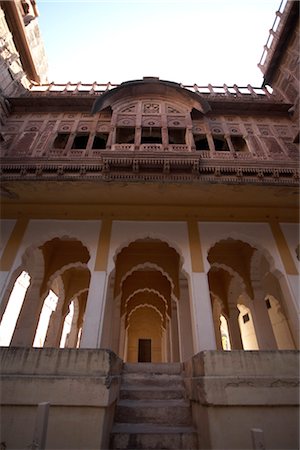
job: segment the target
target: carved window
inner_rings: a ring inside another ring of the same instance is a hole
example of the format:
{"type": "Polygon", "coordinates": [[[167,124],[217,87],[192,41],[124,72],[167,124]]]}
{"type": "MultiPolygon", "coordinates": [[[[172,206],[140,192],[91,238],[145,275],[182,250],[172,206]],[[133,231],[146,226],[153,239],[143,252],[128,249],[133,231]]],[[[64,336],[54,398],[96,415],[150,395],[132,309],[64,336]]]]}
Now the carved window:
{"type": "Polygon", "coordinates": [[[75,136],[72,146],[72,149],[85,149],[87,146],[89,135],[88,133],[80,133],[75,136]]]}
{"type": "Polygon", "coordinates": [[[108,133],[97,133],[94,137],[92,147],[92,149],[105,149],[107,144],[108,137],[108,133]]]}
{"type": "Polygon", "coordinates": [[[230,151],[227,141],[225,137],[221,135],[216,135],[218,136],[213,136],[214,145],[215,147],[215,151],[230,151]]]}
{"type": "Polygon", "coordinates": [[[238,152],[246,152],[248,151],[248,147],[246,142],[242,136],[230,136],[231,141],[235,151],[238,152]]]}
{"type": "Polygon", "coordinates": [[[58,133],[53,143],[53,148],[58,149],[65,149],[66,146],[69,138],[70,137],[70,133],[58,133]]]}
{"type": "Polygon", "coordinates": [[[160,112],[160,105],[156,103],[148,102],[143,104],[143,113],[146,114],[159,114],[160,112]]]}
{"type": "Polygon", "coordinates": [[[161,128],[159,127],[143,127],[142,130],[141,140],[141,144],[145,144],[152,143],[160,144],[162,143],[162,139],[161,128]]]}
{"type": "Polygon", "coordinates": [[[168,130],[169,144],[186,144],[185,137],[186,132],[185,128],[169,128],[168,130]]]}
{"type": "Polygon", "coordinates": [[[119,144],[132,144],[134,143],[135,135],[135,128],[131,127],[118,127],[116,130],[116,143],[119,144]]]}
{"type": "Polygon", "coordinates": [[[248,313],[247,313],[242,316],[244,324],[245,323],[246,323],[250,321],[250,318],[248,313]]]}
{"type": "Polygon", "coordinates": [[[196,150],[203,150],[207,151],[209,150],[209,146],[207,138],[205,134],[195,134],[194,137],[194,139],[196,150]]]}

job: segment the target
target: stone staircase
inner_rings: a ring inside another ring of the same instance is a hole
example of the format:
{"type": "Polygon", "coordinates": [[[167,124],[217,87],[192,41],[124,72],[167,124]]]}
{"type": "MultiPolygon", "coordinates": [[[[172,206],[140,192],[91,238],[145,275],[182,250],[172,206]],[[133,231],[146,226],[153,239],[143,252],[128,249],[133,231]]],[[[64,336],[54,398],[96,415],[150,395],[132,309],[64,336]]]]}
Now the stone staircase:
{"type": "Polygon", "coordinates": [[[197,449],[197,434],[192,424],[190,404],[185,398],[185,394],[180,363],[164,364],[144,363],[124,364],[119,400],[116,407],[115,420],[111,434],[110,449],[172,449],[180,450],[197,449]]]}

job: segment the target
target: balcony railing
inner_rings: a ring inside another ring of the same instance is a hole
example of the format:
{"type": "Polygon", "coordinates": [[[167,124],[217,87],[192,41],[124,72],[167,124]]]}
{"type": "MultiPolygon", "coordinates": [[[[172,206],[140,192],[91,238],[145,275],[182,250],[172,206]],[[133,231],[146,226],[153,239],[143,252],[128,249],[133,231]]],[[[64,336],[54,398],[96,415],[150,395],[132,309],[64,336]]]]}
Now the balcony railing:
{"type": "Polygon", "coordinates": [[[280,4],[279,8],[276,12],[276,16],[273,23],[272,27],[269,31],[269,35],[266,43],[263,48],[263,50],[258,66],[262,71],[264,74],[265,70],[265,64],[267,63],[267,59],[268,53],[271,47],[272,42],[277,39],[279,27],[283,14],[283,12],[288,2],[288,0],[282,0],[280,4]]]}
{"type": "MultiPolygon", "coordinates": [[[[37,95],[53,95],[57,96],[64,95],[91,95],[98,96],[116,87],[120,86],[120,84],[115,84],[110,82],[106,83],[83,83],[79,82],[75,83],[70,82],[63,84],[52,82],[48,84],[31,84],[29,91],[37,95]]],[[[239,86],[235,84],[231,86],[224,84],[221,86],[213,86],[210,84],[202,86],[196,84],[190,85],[180,84],[181,87],[188,90],[205,96],[214,97],[231,97],[235,98],[244,97],[258,98],[260,97],[267,98],[271,97],[272,90],[269,86],[263,87],[254,87],[249,84],[246,86],[239,86]]]]}

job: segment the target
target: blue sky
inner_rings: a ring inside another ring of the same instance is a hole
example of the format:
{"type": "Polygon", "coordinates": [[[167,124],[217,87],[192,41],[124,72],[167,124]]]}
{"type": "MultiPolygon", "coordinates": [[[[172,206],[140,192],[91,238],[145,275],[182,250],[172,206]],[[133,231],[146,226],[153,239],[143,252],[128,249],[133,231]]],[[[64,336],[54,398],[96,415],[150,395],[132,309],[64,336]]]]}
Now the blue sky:
{"type": "Polygon", "coordinates": [[[39,22],[49,64],[49,81],[62,82],[107,82],[118,83],[129,80],[140,79],[144,76],[157,76],[161,79],[190,84],[206,85],[210,83],[214,85],[231,84],[261,86],[263,77],[257,66],[281,0],[131,0],[90,1],[38,0],[38,7],[40,15],[39,22]]]}

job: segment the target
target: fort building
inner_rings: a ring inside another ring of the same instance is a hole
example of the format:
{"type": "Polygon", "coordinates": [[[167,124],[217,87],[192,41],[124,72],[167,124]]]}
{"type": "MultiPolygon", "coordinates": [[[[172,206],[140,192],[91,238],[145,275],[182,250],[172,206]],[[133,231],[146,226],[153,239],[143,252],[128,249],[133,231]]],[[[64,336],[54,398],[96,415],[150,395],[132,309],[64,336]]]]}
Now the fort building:
{"type": "Polygon", "coordinates": [[[280,4],[259,65],[264,75],[263,86],[212,86],[186,85],[152,76],[117,84],[105,83],[48,83],[47,64],[38,25],[38,11],[34,0],[1,1],[0,17],[1,229],[0,343],[1,347],[1,449],[39,448],[52,450],[132,449],[297,449],[299,445],[298,387],[299,303],[299,2],[289,1],[280,4]]]}

